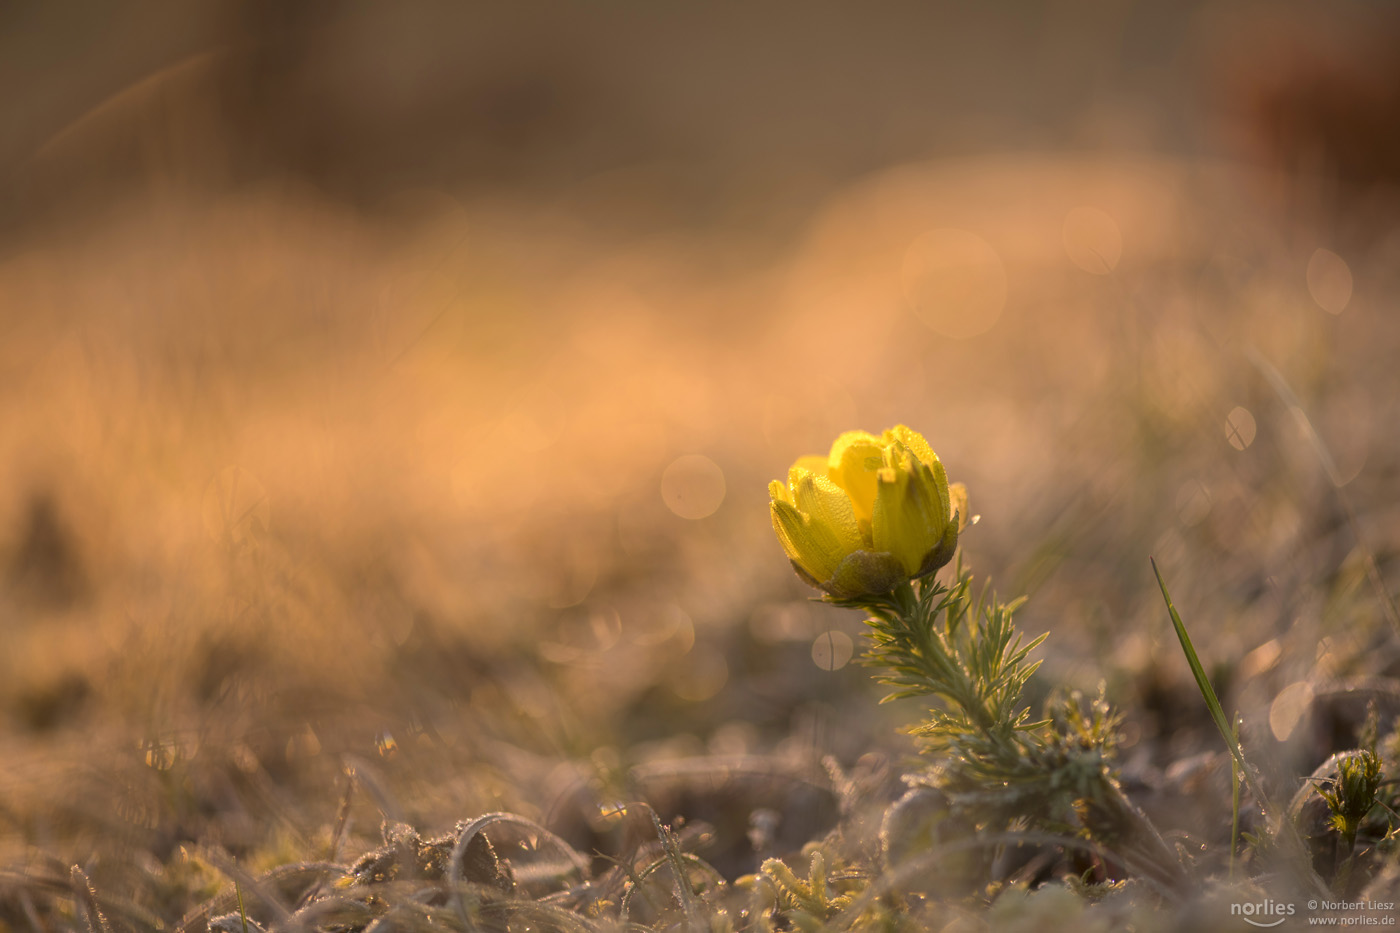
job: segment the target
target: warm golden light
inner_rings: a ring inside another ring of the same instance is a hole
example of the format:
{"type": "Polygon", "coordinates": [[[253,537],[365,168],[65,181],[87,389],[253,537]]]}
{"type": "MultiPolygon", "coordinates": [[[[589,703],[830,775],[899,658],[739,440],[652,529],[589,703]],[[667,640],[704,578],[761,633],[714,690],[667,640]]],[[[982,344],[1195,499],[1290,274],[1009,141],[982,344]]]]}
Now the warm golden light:
{"type": "Polygon", "coordinates": [[[998,321],[1007,300],[1007,275],[1000,257],[988,242],[971,231],[952,229],[934,229],[921,234],[906,249],[902,265],[902,283],[906,301],[919,320],[939,334],[958,339],[967,339],[988,331],[998,321]]]}
{"type": "MultiPolygon", "coordinates": [[[[857,929],[957,922],[998,928],[1000,905],[1100,903],[1024,926],[1162,925],[1128,909],[1157,897],[1156,878],[1128,877],[1141,852],[1054,829],[1026,864],[983,842],[990,821],[927,793],[912,802],[937,880],[979,866],[971,900],[899,890],[885,819],[905,792],[945,780],[913,763],[907,700],[877,707],[863,671],[872,631],[826,596],[892,604],[969,574],[999,604],[1026,594],[1019,630],[1051,633],[1028,704],[1078,691],[1124,712],[1119,781],[1212,893],[1264,882],[1263,861],[1231,846],[1227,759],[1194,697],[1146,561],[1157,559],[1224,704],[1273,787],[1297,789],[1333,753],[1361,742],[1371,693],[1383,750],[1396,672],[1400,358],[1396,27],[1376,4],[1024,4],[1024,17],[984,4],[576,4],[108,4],[0,5],[0,929],[243,929],[234,885],[261,929],[468,924],[510,927],[857,929]],[[344,915],[326,909],[356,865],[380,887],[344,915]],[[496,819],[457,853],[437,835],[485,813],[496,819]],[[789,866],[808,900],[777,892],[770,856],[789,866]]],[[[1297,823],[1325,884],[1386,894],[1387,810],[1344,852],[1305,809],[1297,823]]]]}
{"type": "Polygon", "coordinates": [[[1123,248],[1122,235],[1117,223],[1109,214],[1096,208],[1084,206],[1074,208],[1065,217],[1063,227],[1063,241],[1066,254],[1076,266],[1085,271],[1097,275],[1109,275],[1117,267],[1123,248]]]}
{"type": "Polygon", "coordinates": [[[663,471],[661,483],[661,494],[668,508],[678,516],[689,519],[702,519],[714,514],[723,502],[726,494],[726,485],[723,470],[712,460],[700,454],[689,454],[676,459],[663,471]]]}

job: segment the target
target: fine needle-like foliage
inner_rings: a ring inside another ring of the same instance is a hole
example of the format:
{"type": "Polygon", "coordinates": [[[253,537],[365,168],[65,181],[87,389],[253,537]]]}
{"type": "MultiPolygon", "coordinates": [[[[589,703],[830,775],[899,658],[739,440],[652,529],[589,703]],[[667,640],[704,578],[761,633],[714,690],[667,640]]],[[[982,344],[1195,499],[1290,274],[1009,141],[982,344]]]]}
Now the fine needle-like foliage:
{"type": "Polygon", "coordinates": [[[1177,856],[1122,791],[1111,769],[1119,722],[1102,697],[1087,704],[1075,693],[1047,703],[1046,717],[1034,718],[1022,692],[1040,664],[1029,656],[1046,635],[1026,641],[1012,618],[1022,599],[1003,604],[985,586],[974,594],[972,575],[958,562],[951,586],[929,577],[902,583],[886,595],[829,600],[837,605],[867,610],[871,645],[865,660],[879,671],[877,678],[892,688],[886,700],[923,696],[935,701],[924,720],[911,729],[931,755],[927,781],[947,796],[953,808],[979,830],[993,832],[1012,827],[1034,827],[1054,833],[1084,835],[1113,854],[1129,872],[1150,879],[1171,892],[1180,888],[1184,878],[1177,856]]]}

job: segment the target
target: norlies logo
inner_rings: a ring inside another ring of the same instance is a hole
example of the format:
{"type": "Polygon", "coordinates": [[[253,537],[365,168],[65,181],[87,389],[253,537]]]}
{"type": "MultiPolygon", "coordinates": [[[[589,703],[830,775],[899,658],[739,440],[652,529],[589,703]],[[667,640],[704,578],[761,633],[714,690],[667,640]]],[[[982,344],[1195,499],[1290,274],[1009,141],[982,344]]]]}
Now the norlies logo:
{"type": "Polygon", "coordinates": [[[1236,903],[1231,905],[1231,915],[1241,917],[1253,926],[1267,928],[1277,926],[1296,913],[1295,904],[1279,902],[1268,898],[1259,902],[1236,903]]]}

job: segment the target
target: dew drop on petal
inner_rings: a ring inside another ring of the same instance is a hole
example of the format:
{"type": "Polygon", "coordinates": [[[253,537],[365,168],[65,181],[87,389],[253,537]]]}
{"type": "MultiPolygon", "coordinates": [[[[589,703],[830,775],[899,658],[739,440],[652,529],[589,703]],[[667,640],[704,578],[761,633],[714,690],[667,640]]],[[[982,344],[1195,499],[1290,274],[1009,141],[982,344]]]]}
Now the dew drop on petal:
{"type": "Polygon", "coordinates": [[[726,488],[724,473],[716,463],[707,457],[696,453],[677,458],[664,470],[661,481],[661,495],[668,508],[679,517],[693,520],[705,518],[717,511],[725,498],[726,488]]]}

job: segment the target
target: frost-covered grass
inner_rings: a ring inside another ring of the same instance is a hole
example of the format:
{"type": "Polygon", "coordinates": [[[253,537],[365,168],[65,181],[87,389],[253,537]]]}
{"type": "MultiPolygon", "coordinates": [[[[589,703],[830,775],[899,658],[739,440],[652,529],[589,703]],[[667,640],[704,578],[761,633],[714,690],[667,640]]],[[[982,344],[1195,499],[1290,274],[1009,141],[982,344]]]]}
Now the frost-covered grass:
{"type": "Polygon", "coordinates": [[[250,191],[210,204],[135,205],[79,236],[6,254],[0,267],[0,477],[0,638],[0,926],[19,930],[272,929],[844,929],[1241,929],[1239,906],[1400,900],[1390,840],[1400,653],[1388,603],[1396,591],[1400,319],[1393,235],[1337,206],[1327,217],[1299,212],[1237,170],[1162,162],[1024,157],[905,168],[836,192],[796,237],[757,241],[734,230],[600,237],[535,204],[428,202],[412,224],[385,225],[287,191],[250,191]],[[963,564],[1004,598],[1030,597],[1013,619],[1042,666],[1014,687],[1027,725],[1048,717],[1033,752],[1095,767],[1008,795],[1006,776],[948,768],[949,743],[922,746],[901,731],[951,707],[922,693],[882,705],[862,613],[812,601],[772,536],[765,483],[845,430],[903,422],[927,436],[981,518],[960,537],[963,564]],[[999,262],[1006,295],[982,334],[955,340],[925,298],[953,306],[991,265],[930,265],[930,228],[971,230],[999,262]],[[1185,659],[1148,558],[1154,556],[1246,762],[1234,761],[1185,659]]]}

